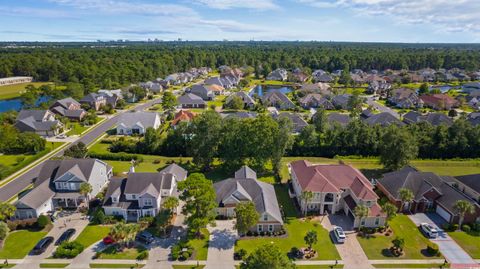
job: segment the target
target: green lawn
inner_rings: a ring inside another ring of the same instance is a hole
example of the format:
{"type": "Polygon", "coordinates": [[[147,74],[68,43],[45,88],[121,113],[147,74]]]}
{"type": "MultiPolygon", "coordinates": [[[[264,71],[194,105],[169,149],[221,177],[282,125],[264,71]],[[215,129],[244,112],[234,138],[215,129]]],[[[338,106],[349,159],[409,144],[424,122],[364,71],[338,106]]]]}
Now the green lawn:
{"type": "Polygon", "coordinates": [[[194,260],[207,260],[208,252],[209,231],[206,229],[202,229],[201,231],[202,235],[202,239],[189,239],[189,244],[194,250],[194,252],[192,258],[194,260]]]}
{"type": "Polygon", "coordinates": [[[36,160],[44,156],[53,150],[57,148],[64,143],[58,142],[47,142],[46,145],[45,150],[39,152],[35,154],[28,154],[6,155],[0,154],[0,163],[5,167],[0,169],[0,179],[4,179],[14,173],[27,166],[36,160]]]}
{"type": "Polygon", "coordinates": [[[430,264],[426,263],[428,264],[373,264],[373,267],[378,268],[440,268],[440,265],[442,265],[442,268],[450,268],[450,266],[449,264],[445,265],[442,264],[444,263],[436,264],[430,264]]]}
{"type": "Polygon", "coordinates": [[[220,107],[220,109],[223,105],[224,101],[226,98],[226,96],[225,95],[221,95],[219,96],[215,96],[214,100],[210,101],[207,102],[207,106],[210,107],[212,104],[216,106],[216,107],[220,107]]]}
{"type": "Polygon", "coordinates": [[[37,232],[25,230],[18,230],[20,231],[15,231],[9,234],[6,239],[3,247],[0,251],[0,259],[22,259],[30,252],[40,239],[44,237],[48,232],[40,231],[37,232]]]}
{"type": "Polygon", "coordinates": [[[8,265],[2,264],[0,264],[0,268],[14,268],[12,267],[16,266],[16,264],[9,263],[8,265]]]}
{"type": "Polygon", "coordinates": [[[89,264],[90,268],[129,268],[127,269],[134,268],[142,268],[146,265],[144,264],[106,264],[94,263],[89,264]]]}
{"type": "Polygon", "coordinates": [[[86,248],[107,236],[110,230],[110,226],[96,225],[88,225],[80,234],[75,241],[79,242],[81,244],[86,248]]]}
{"type": "Polygon", "coordinates": [[[125,248],[118,252],[115,246],[110,246],[104,250],[99,254],[98,259],[113,259],[136,260],[137,257],[141,251],[146,250],[142,247],[136,248],[125,248]]]}
{"type": "Polygon", "coordinates": [[[357,237],[360,244],[369,259],[427,259],[438,258],[424,255],[429,240],[422,235],[414,223],[405,215],[398,215],[389,223],[394,233],[389,236],[379,235],[375,235],[369,238],[357,237]],[[398,258],[389,256],[389,249],[392,245],[392,241],[397,236],[404,238],[405,242],[404,255],[398,258]]]}
{"type": "Polygon", "coordinates": [[[287,231],[288,236],[286,238],[274,237],[259,237],[251,239],[242,239],[238,241],[235,247],[235,251],[242,249],[247,250],[247,255],[255,250],[259,246],[266,244],[277,245],[286,256],[292,247],[306,247],[306,245],[303,238],[307,232],[313,230],[317,232],[318,242],[313,247],[318,253],[316,260],[333,260],[340,259],[340,257],[330,238],[329,233],[326,229],[324,229],[318,221],[305,221],[294,218],[288,218],[285,224],[285,228],[287,231]]]}
{"type": "Polygon", "coordinates": [[[0,86],[0,100],[10,99],[19,97],[25,90],[25,87],[29,85],[34,85],[35,87],[39,87],[43,85],[50,84],[52,84],[48,82],[32,82],[28,83],[24,83],[12,85],[2,86],[0,86]]]}
{"type": "Polygon", "coordinates": [[[41,263],[40,266],[40,268],[64,268],[68,266],[70,264],[68,263],[41,263]]]}
{"type": "Polygon", "coordinates": [[[475,259],[480,259],[480,235],[474,236],[476,235],[466,233],[462,231],[457,231],[455,232],[450,232],[448,233],[466,252],[475,259]]]}
{"type": "Polygon", "coordinates": [[[73,122],[69,124],[69,128],[70,126],[71,130],[67,132],[68,137],[69,136],[74,135],[79,135],[90,127],[91,126],[84,126],[82,125],[78,122],[73,122]]]}

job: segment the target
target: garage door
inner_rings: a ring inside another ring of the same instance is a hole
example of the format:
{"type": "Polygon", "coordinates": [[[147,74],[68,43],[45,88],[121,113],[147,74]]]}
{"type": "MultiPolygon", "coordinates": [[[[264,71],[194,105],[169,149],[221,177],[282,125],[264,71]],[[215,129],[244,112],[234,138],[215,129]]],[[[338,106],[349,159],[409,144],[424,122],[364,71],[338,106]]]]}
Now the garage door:
{"type": "Polygon", "coordinates": [[[438,204],[436,208],[436,213],[440,215],[440,216],[448,222],[450,222],[451,218],[451,214],[440,206],[438,204]]]}

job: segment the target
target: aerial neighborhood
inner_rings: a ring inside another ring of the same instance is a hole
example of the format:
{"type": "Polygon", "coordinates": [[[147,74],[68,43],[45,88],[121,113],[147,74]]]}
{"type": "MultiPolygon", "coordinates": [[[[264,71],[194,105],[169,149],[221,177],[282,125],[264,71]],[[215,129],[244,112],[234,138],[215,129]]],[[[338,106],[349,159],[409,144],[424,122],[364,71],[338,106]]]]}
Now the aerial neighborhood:
{"type": "MultiPolygon", "coordinates": [[[[444,268],[480,268],[480,128],[480,68],[413,64],[412,67],[335,63],[323,64],[324,58],[288,62],[283,55],[273,64],[245,57],[238,63],[227,53],[216,61],[196,59],[198,67],[184,61],[167,67],[156,62],[141,67],[156,70],[136,78],[132,72],[93,81],[87,77],[57,84],[39,74],[28,77],[22,72],[0,79],[0,96],[3,87],[20,86],[18,97],[4,99],[7,103],[15,100],[19,106],[1,111],[0,152],[0,261],[5,260],[5,268],[117,268],[295,268],[360,268],[444,268]],[[261,265],[261,259],[276,259],[280,267],[253,267],[253,261],[261,265]]],[[[192,48],[163,61],[178,61],[200,48],[192,48]]]]}

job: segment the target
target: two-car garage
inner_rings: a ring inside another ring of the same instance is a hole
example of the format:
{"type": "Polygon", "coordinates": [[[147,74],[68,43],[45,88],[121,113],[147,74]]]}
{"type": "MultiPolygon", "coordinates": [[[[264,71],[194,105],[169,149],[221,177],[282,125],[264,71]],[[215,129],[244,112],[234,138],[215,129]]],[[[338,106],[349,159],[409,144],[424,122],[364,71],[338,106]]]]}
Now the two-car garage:
{"type": "Polygon", "coordinates": [[[450,213],[441,206],[438,204],[437,203],[436,209],[436,213],[440,216],[445,220],[448,222],[450,222],[452,217],[452,214],[450,213]]]}

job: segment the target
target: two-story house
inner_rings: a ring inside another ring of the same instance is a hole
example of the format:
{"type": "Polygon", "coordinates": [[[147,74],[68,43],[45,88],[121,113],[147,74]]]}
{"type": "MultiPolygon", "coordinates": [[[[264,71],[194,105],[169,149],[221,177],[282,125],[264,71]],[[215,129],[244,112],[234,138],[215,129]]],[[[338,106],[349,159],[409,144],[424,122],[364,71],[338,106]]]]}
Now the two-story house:
{"type": "Polygon", "coordinates": [[[66,117],[71,120],[80,121],[84,118],[87,114],[85,110],[81,108],[81,104],[74,99],[70,97],[67,98],[61,99],[56,101],[50,108],[51,111],[59,115],[66,117]]]}
{"type": "Polygon", "coordinates": [[[41,136],[54,136],[61,132],[64,126],[60,121],[56,119],[55,114],[48,110],[21,110],[17,116],[15,126],[19,131],[24,132],[33,132],[41,136]]]}
{"type": "Polygon", "coordinates": [[[112,167],[104,162],[97,159],[67,159],[63,160],[49,160],[45,162],[34,182],[34,188],[21,197],[15,204],[17,209],[15,213],[15,218],[19,219],[36,218],[41,215],[58,208],[69,209],[76,209],[100,192],[107,184],[112,175],[112,167]],[[82,183],[86,183],[90,184],[92,188],[92,192],[86,197],[78,192],[82,183]]]}
{"type": "Polygon", "coordinates": [[[126,178],[120,179],[112,179],[109,184],[105,197],[103,207],[106,215],[123,217],[127,221],[137,222],[141,217],[152,216],[156,216],[160,209],[163,198],[176,195],[177,182],[185,180],[187,175],[187,171],[176,164],[172,164],[159,172],[155,173],[135,173],[133,167],[126,178]]]}
{"type": "Polygon", "coordinates": [[[80,100],[80,103],[85,104],[86,104],[92,109],[96,110],[96,111],[100,110],[101,107],[106,105],[107,101],[106,97],[104,95],[95,93],[90,93],[86,95],[80,100]]]}
{"type": "Polygon", "coordinates": [[[302,211],[315,212],[321,214],[342,212],[351,217],[354,227],[364,226],[365,227],[376,227],[384,225],[386,217],[377,202],[378,197],[375,193],[372,185],[366,177],[358,170],[349,165],[340,164],[314,165],[305,160],[299,160],[289,164],[289,168],[294,194],[302,210],[302,211]],[[369,212],[368,217],[361,219],[355,216],[354,210],[357,205],[363,205],[369,208],[369,212]],[[311,199],[305,200],[303,192],[310,192],[314,195],[311,199]]]}
{"type": "Polygon", "coordinates": [[[258,180],[255,172],[247,166],[242,166],[235,174],[234,178],[226,179],[218,182],[213,185],[216,193],[216,200],[218,204],[216,211],[218,215],[229,217],[235,217],[235,208],[238,203],[250,201],[254,203],[257,212],[259,213],[260,217],[256,225],[249,230],[261,232],[266,231],[272,232],[281,230],[283,226],[283,220],[277,200],[274,188],[272,185],[258,180]]]}

